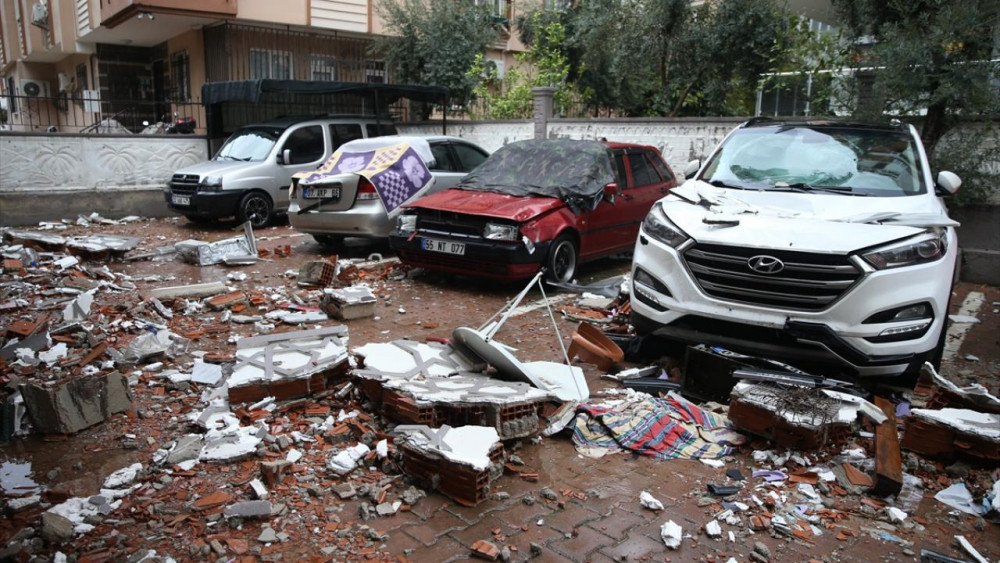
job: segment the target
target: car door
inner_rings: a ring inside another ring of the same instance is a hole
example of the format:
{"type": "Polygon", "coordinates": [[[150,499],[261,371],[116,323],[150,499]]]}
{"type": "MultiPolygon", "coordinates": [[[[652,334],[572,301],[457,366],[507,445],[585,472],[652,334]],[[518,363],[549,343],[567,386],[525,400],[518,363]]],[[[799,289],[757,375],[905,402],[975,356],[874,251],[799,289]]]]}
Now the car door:
{"type": "Polygon", "coordinates": [[[455,186],[473,169],[486,159],[488,155],[485,151],[471,144],[453,140],[430,141],[431,151],[436,161],[430,170],[435,178],[435,184],[430,193],[440,191],[455,186]]]}
{"type": "Polygon", "coordinates": [[[618,211],[623,223],[623,228],[617,246],[624,248],[630,248],[634,245],[640,226],[654,203],[669,193],[670,189],[676,185],[676,181],[671,172],[658,153],[648,148],[637,148],[626,151],[627,172],[630,178],[629,184],[622,194],[622,204],[618,211]]]}
{"type": "Polygon", "coordinates": [[[288,194],[292,175],[299,172],[310,171],[318,167],[324,161],[324,155],[328,154],[327,147],[329,141],[322,125],[318,124],[309,124],[290,128],[280,144],[277,154],[279,165],[282,171],[281,178],[275,178],[277,192],[275,202],[275,209],[287,209],[289,202],[288,194]],[[289,162],[284,162],[285,150],[289,151],[289,162]]]}
{"type": "Polygon", "coordinates": [[[625,236],[626,228],[622,223],[621,207],[624,202],[622,195],[629,187],[629,177],[627,173],[627,164],[625,160],[625,150],[620,148],[612,149],[618,187],[618,191],[613,200],[603,199],[594,210],[586,212],[581,216],[578,222],[578,231],[581,235],[580,254],[582,258],[588,258],[603,255],[613,251],[618,245],[618,240],[625,236]]]}

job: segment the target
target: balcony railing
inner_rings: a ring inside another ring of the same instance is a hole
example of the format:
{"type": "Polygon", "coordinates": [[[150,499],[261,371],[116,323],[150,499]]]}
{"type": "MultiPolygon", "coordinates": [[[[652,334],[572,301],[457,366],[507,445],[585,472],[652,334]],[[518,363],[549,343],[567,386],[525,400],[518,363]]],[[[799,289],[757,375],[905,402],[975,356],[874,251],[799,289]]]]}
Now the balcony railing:
{"type": "Polygon", "coordinates": [[[94,100],[66,95],[52,97],[0,94],[6,102],[6,110],[0,109],[0,131],[45,133],[111,134],[115,135],[142,134],[167,134],[173,132],[186,132],[191,119],[194,124],[191,133],[204,134],[205,112],[199,101],[181,102],[118,99],[112,100],[94,100]],[[172,131],[170,126],[176,122],[184,122],[176,128],[184,131],[172,131]]]}

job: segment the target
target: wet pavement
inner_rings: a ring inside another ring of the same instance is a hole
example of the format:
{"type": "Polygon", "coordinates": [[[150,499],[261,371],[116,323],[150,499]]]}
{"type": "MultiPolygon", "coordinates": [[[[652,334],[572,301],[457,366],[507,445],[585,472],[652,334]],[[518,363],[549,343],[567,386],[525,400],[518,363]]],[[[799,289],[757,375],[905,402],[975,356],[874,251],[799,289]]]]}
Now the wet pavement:
{"type": "MultiPolygon", "coordinates": [[[[550,437],[506,444],[523,462],[523,472],[539,474],[536,482],[509,472],[494,482],[489,500],[469,508],[434,492],[390,516],[362,521],[360,497],[343,501],[329,491],[338,481],[323,470],[328,444],[296,446],[307,455],[292,466],[293,479],[272,489],[271,501],[285,508],[266,522],[244,519],[235,526],[218,517],[221,510],[196,511],[193,502],[221,489],[236,499],[250,499],[247,483],[258,474],[258,462],[285,457],[283,450],[226,464],[199,464],[191,471],[154,471],[143,477],[145,486],[93,530],[64,545],[39,544],[36,553],[43,558],[59,551],[86,561],[122,560],[143,548],[181,560],[279,559],[452,561],[470,558],[473,543],[490,540],[513,560],[556,561],[753,561],[918,561],[921,548],[968,558],[953,542],[961,534],[989,560],[1000,558],[1000,526],[955,511],[932,498],[935,491],[964,478],[972,491],[983,491],[1000,477],[997,467],[923,461],[903,452],[927,487],[907,522],[896,525],[856,494],[827,496],[843,517],[818,519],[820,533],[802,537],[722,523],[722,537],[708,538],[703,528],[725,507],[705,492],[708,483],[727,483],[726,470],[737,469],[748,476],[761,466],[751,459],[753,451],[776,446],[755,438],[726,460],[722,469],[687,460],[660,461],[621,453],[598,459],[581,456],[565,433],[550,437]],[[685,536],[678,550],[666,549],[659,531],[668,519],[682,526],[685,536]],[[662,512],[641,508],[637,498],[645,490],[665,504],[662,512]],[[257,541],[267,527],[288,535],[286,541],[257,541]]],[[[33,480],[59,497],[95,495],[108,475],[135,462],[150,466],[154,451],[187,432],[183,414],[195,410],[196,394],[164,387],[152,373],[139,371],[133,410],[71,436],[22,436],[0,447],[0,480],[6,496],[23,496],[33,480]]],[[[448,339],[456,326],[479,327],[522,288],[462,277],[396,270],[391,276],[370,279],[378,299],[374,316],[341,323],[331,320],[307,327],[347,324],[351,346],[402,339],[448,339]]],[[[366,258],[375,253],[392,256],[386,246],[350,238],[345,248],[329,249],[283,225],[255,233],[266,258],[250,266],[195,266],[167,258],[110,263],[110,270],[129,274],[138,290],[101,303],[109,316],[125,315],[139,306],[146,289],[226,280],[231,273],[246,273],[247,280],[227,282],[240,290],[289,296],[301,291],[292,275],[306,262],[326,258],[366,258]]],[[[942,365],[942,374],[961,385],[979,382],[996,395],[1000,390],[1000,292],[998,288],[959,283],[951,303],[955,313],[971,299],[982,304],[975,314],[981,321],[951,340],[955,352],[942,365]]],[[[238,234],[225,225],[200,226],[176,218],[115,225],[72,226],[59,235],[107,233],[141,237],[140,252],[188,239],[213,240],[238,234]]],[[[511,318],[497,337],[517,349],[518,359],[561,361],[562,352],[544,307],[511,318]]],[[[230,334],[252,335],[253,325],[232,325],[228,333],[205,335],[193,343],[197,351],[233,353],[230,334]]],[[[587,283],[628,272],[628,260],[610,259],[582,266],[578,282],[587,283]]],[[[36,510],[13,514],[0,528],[3,544],[26,526],[39,527],[36,510]]],[[[394,492],[409,486],[387,460],[361,481],[392,484],[394,492]]],[[[306,417],[291,409],[270,421],[273,433],[304,427],[306,417]]],[[[593,365],[581,364],[592,392],[619,387],[593,365]]],[[[565,343],[579,322],[557,316],[560,335],[565,343]]],[[[790,488],[744,489],[732,499],[749,502],[752,492],[790,488]]],[[[359,404],[329,400],[331,411],[359,404]]],[[[530,305],[542,297],[536,289],[523,302],[530,305]]],[[[29,312],[6,313],[1,325],[29,312]]],[[[854,437],[850,443],[870,446],[871,439],[854,437]]],[[[122,331],[117,346],[136,335],[122,331]]],[[[817,456],[826,460],[839,450],[817,456]]]]}

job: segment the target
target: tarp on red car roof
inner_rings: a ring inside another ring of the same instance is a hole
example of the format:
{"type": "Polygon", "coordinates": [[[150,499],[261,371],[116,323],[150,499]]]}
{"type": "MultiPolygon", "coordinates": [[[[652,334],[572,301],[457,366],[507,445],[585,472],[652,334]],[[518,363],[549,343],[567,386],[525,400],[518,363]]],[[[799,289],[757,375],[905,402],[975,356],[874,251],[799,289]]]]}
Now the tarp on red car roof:
{"type": "Polygon", "coordinates": [[[517,196],[540,196],[553,197],[563,200],[574,213],[595,209],[603,197],[605,185],[616,181],[614,162],[611,150],[601,143],[594,141],[559,139],[555,140],[530,140],[511,143],[499,149],[469,174],[456,187],[460,189],[495,192],[517,196]]]}

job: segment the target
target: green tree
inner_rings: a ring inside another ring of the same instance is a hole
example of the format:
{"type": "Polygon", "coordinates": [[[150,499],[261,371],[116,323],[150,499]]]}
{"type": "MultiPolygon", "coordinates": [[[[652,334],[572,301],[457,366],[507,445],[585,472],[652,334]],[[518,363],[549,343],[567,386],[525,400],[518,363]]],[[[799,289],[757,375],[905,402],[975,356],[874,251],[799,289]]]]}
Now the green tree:
{"type": "Polygon", "coordinates": [[[853,110],[857,116],[880,116],[887,114],[906,116],[925,115],[922,121],[921,135],[928,151],[933,151],[938,142],[959,117],[994,116],[1000,113],[1000,99],[996,81],[1000,72],[996,57],[1000,27],[1000,3],[992,0],[832,0],[841,18],[848,38],[855,45],[854,56],[857,67],[871,69],[866,73],[854,73],[855,80],[870,80],[870,90],[859,96],[853,110]]]}
{"type": "Polygon", "coordinates": [[[450,88],[451,100],[461,103],[468,101],[475,83],[467,74],[477,55],[481,55],[499,35],[486,4],[479,5],[471,0],[446,1],[426,0],[379,0],[375,7],[378,14],[384,21],[389,35],[376,38],[372,51],[385,58],[395,82],[446,86],[450,88]]]}
{"type": "Polygon", "coordinates": [[[530,16],[531,40],[528,51],[515,55],[516,66],[507,70],[502,80],[498,78],[495,68],[488,66],[485,57],[479,54],[466,74],[469,79],[477,82],[472,95],[480,101],[484,110],[481,114],[473,111],[473,117],[494,119],[529,118],[533,108],[532,87],[555,87],[554,102],[557,113],[565,113],[574,96],[575,89],[568,81],[571,65],[564,49],[566,41],[566,29],[558,19],[544,19],[543,13],[535,12],[530,16]]]}

